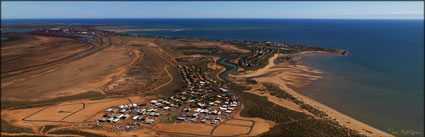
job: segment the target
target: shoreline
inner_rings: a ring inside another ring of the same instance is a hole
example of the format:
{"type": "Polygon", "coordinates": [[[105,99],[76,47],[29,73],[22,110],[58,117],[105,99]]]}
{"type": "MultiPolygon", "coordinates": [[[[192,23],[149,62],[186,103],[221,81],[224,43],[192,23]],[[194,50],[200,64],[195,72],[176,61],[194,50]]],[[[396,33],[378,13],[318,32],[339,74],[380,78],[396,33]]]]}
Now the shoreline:
{"type": "Polygon", "coordinates": [[[187,29],[102,29],[100,30],[110,31],[118,33],[126,32],[137,31],[172,31],[174,32],[186,30],[187,29]]]}
{"type": "MultiPolygon", "coordinates": [[[[395,136],[375,128],[367,124],[353,118],[336,110],[321,103],[306,96],[305,96],[298,92],[287,86],[289,81],[285,80],[275,74],[274,76],[268,76],[257,78],[252,78],[259,82],[268,82],[273,83],[277,85],[282,89],[287,91],[288,93],[297,98],[305,103],[310,105],[328,114],[331,119],[335,119],[339,124],[348,128],[355,130],[361,134],[368,136],[378,137],[393,137],[395,136]]],[[[269,58],[268,62],[269,64],[263,68],[259,69],[255,71],[242,74],[234,75],[230,74],[231,77],[249,77],[261,75],[273,71],[275,65],[274,60],[280,55],[276,53],[273,57],[269,58]]],[[[306,51],[308,52],[302,52],[297,54],[310,54],[325,53],[323,52],[312,52],[306,51]]]]}
{"type": "MultiPolygon", "coordinates": [[[[331,119],[335,119],[339,124],[348,128],[355,130],[361,134],[368,136],[377,137],[392,137],[394,136],[390,134],[375,128],[351,117],[338,111],[310,98],[303,95],[302,94],[295,91],[287,86],[284,81],[278,82],[270,80],[263,80],[273,83],[277,85],[282,89],[286,91],[290,94],[304,102],[306,104],[308,104],[326,113],[331,119]],[[368,133],[366,130],[367,130],[373,133],[368,133]]],[[[257,80],[262,78],[254,78],[254,80],[257,80]]]]}

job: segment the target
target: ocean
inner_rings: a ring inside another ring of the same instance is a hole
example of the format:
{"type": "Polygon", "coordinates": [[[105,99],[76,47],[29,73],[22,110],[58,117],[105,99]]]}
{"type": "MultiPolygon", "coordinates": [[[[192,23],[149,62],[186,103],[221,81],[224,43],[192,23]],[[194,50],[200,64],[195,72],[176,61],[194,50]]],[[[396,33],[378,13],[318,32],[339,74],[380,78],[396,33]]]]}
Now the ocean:
{"type": "Polygon", "coordinates": [[[391,128],[395,131],[412,130],[424,133],[424,38],[424,20],[390,20],[310,19],[55,19],[33,20],[2,20],[2,23],[17,23],[36,22],[63,23],[67,24],[74,23],[85,23],[119,25],[126,25],[130,28],[138,29],[142,28],[151,29],[184,29],[180,31],[141,31],[125,32],[133,34],[204,38],[238,40],[266,41],[299,44],[349,50],[349,54],[345,56],[333,55],[316,55],[305,58],[303,63],[313,68],[318,69],[324,72],[325,78],[314,82],[310,85],[296,90],[307,96],[312,98],[343,113],[379,129],[386,131],[391,128]]]}

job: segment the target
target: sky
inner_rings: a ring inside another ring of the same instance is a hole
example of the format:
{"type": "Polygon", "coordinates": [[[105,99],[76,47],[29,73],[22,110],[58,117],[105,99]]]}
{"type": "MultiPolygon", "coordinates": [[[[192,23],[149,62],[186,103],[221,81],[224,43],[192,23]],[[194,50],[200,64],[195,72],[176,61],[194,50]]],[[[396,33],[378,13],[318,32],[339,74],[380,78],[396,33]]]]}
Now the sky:
{"type": "Polygon", "coordinates": [[[104,1],[94,2],[96,1],[88,2],[79,1],[73,2],[39,2],[35,1],[31,2],[7,2],[1,1],[1,19],[22,18],[28,19],[45,18],[308,18],[313,19],[317,18],[326,19],[424,19],[424,1],[390,2],[375,2],[361,1],[355,2],[351,1],[335,2],[328,1],[314,2],[297,2],[283,1],[273,2],[245,1],[235,2],[202,1],[158,2],[148,2],[144,1],[128,2],[122,2],[114,1],[108,2],[104,1]]]}

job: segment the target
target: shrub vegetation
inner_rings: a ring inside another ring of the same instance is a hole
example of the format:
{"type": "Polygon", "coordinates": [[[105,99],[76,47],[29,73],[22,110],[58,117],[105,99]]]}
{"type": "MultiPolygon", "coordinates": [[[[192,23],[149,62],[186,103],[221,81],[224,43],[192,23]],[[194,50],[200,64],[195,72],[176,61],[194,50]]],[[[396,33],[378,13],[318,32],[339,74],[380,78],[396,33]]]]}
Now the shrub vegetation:
{"type": "MultiPolygon", "coordinates": [[[[241,103],[243,103],[244,107],[241,112],[240,115],[244,117],[257,117],[275,122],[279,124],[272,128],[267,132],[258,136],[267,137],[366,137],[351,129],[349,129],[340,125],[336,122],[331,120],[325,119],[318,119],[300,112],[293,111],[286,108],[280,106],[268,101],[267,98],[243,91],[249,90],[249,87],[241,86],[234,84],[230,84],[228,88],[240,97],[241,103]]],[[[292,98],[288,94],[282,93],[284,94],[276,93],[282,95],[280,96],[285,97],[292,98]]]]}

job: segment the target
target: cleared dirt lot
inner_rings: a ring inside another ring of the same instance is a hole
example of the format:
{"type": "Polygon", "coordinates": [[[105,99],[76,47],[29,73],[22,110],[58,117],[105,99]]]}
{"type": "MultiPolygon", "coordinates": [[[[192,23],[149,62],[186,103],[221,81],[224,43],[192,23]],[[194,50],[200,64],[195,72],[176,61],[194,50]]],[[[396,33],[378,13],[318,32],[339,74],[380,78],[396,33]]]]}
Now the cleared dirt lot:
{"type": "MultiPolygon", "coordinates": [[[[74,114],[63,120],[65,122],[82,122],[87,119],[93,116],[93,119],[96,119],[100,117],[95,117],[94,115],[99,112],[103,112],[106,109],[112,106],[115,106],[123,104],[128,104],[130,103],[128,99],[126,98],[121,98],[119,99],[113,99],[101,100],[94,102],[89,102],[85,103],[85,109],[82,110],[74,114]]],[[[104,113],[99,113],[102,114],[104,113]]]]}
{"type": "Polygon", "coordinates": [[[131,137],[129,136],[136,137],[169,137],[169,136],[165,134],[161,135],[159,135],[155,132],[150,131],[152,130],[146,129],[141,129],[133,130],[126,132],[116,132],[109,130],[103,130],[85,129],[81,129],[81,131],[85,131],[94,133],[101,134],[113,137],[131,137]]]}
{"type": "MultiPolygon", "coordinates": [[[[234,115],[234,118],[238,119],[247,120],[251,120],[255,122],[254,126],[252,127],[251,132],[247,135],[250,136],[256,136],[269,131],[270,129],[271,128],[276,125],[276,123],[272,121],[267,120],[259,118],[249,118],[240,116],[240,111],[234,115]]],[[[239,121],[234,121],[235,122],[234,124],[246,124],[245,122],[241,123],[241,120],[237,120],[239,121]]],[[[241,109],[245,109],[244,108],[243,104],[241,109]]],[[[232,124],[233,124],[233,121],[230,121],[232,124]]]]}
{"type": "Polygon", "coordinates": [[[47,63],[53,61],[81,52],[88,49],[92,47],[92,46],[86,43],[80,41],[67,38],[49,37],[38,36],[26,35],[20,35],[21,38],[22,39],[10,42],[2,43],[1,52],[1,57],[2,73],[7,72],[18,70],[25,68],[47,63]]]}
{"type": "Polygon", "coordinates": [[[175,123],[171,124],[157,124],[153,129],[157,131],[174,132],[190,134],[196,134],[205,135],[209,135],[211,130],[212,130],[213,126],[208,126],[204,124],[200,124],[182,123],[175,123]]]}
{"type": "Polygon", "coordinates": [[[60,121],[73,113],[77,112],[80,110],[84,109],[84,104],[80,103],[76,104],[60,105],[43,108],[42,107],[41,111],[34,113],[34,115],[30,115],[30,116],[25,118],[24,120],[35,121],[60,121]]]}
{"type": "Polygon", "coordinates": [[[129,99],[134,103],[142,99],[138,97],[130,97],[132,98],[116,98],[97,100],[88,100],[88,99],[65,102],[61,104],[53,106],[33,108],[26,109],[10,110],[2,110],[1,116],[2,120],[6,120],[7,122],[17,126],[23,127],[32,128],[36,130],[40,127],[46,125],[54,125],[69,126],[73,124],[77,126],[73,123],[68,122],[76,122],[78,123],[83,122],[87,119],[92,118],[87,122],[92,122],[97,119],[96,114],[103,115],[103,113],[98,112],[103,112],[106,108],[123,104],[128,104],[130,103],[129,99]],[[65,111],[69,113],[57,113],[60,111],[65,111]],[[85,104],[85,108],[81,109],[83,104],[85,104]],[[75,112],[71,116],[69,112],[75,112]],[[77,112],[76,111],[82,109],[77,112]],[[22,119],[25,118],[25,120],[22,119]]]}
{"type": "Polygon", "coordinates": [[[213,134],[215,136],[233,136],[243,134],[248,132],[250,128],[251,127],[239,126],[229,125],[225,124],[221,124],[221,125],[217,127],[213,134]]]}
{"type": "Polygon", "coordinates": [[[176,63],[174,59],[169,55],[158,45],[152,42],[152,39],[136,37],[121,36],[117,36],[112,38],[114,45],[125,47],[131,47],[135,51],[136,51],[140,54],[138,59],[133,64],[121,77],[117,78],[106,86],[104,93],[110,94],[129,95],[151,92],[163,93],[167,94],[168,93],[172,94],[175,89],[181,88],[184,84],[181,80],[178,72],[176,68],[176,63]]]}
{"type": "Polygon", "coordinates": [[[247,135],[250,136],[256,136],[269,131],[270,129],[271,128],[277,124],[272,121],[265,120],[260,118],[250,118],[250,120],[254,120],[256,122],[253,128],[249,134],[247,135]]]}
{"type": "Polygon", "coordinates": [[[250,121],[236,120],[227,120],[229,121],[225,121],[224,123],[229,124],[241,125],[246,126],[251,126],[252,124],[252,122],[250,121]]]}
{"type": "Polygon", "coordinates": [[[85,58],[78,60],[55,69],[54,71],[44,75],[2,88],[2,99],[29,100],[39,100],[57,97],[60,96],[72,95],[89,91],[103,91],[103,85],[110,81],[111,77],[120,74],[114,74],[114,72],[122,70],[122,66],[124,66],[130,62],[132,57],[129,54],[129,48],[110,47],[85,58]]]}

